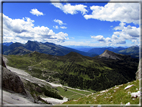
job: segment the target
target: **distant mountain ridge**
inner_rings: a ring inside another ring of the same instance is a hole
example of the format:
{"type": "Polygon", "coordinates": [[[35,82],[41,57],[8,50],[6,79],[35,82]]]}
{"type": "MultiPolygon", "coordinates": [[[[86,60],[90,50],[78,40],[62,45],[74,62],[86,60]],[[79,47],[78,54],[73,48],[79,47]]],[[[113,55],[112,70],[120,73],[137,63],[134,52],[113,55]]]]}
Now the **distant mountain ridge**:
{"type": "Polygon", "coordinates": [[[3,45],[8,46],[9,46],[14,42],[7,42],[3,43],[3,45]]]}
{"type": "Polygon", "coordinates": [[[8,55],[12,54],[15,55],[19,54],[20,55],[32,52],[32,51],[36,51],[40,53],[50,54],[52,55],[63,56],[71,52],[76,52],[82,55],[86,56],[90,56],[92,55],[86,52],[80,51],[70,48],[59,45],[58,45],[51,43],[48,42],[44,43],[39,42],[35,41],[28,41],[26,44],[22,44],[17,42],[12,44],[8,46],[3,45],[3,54],[8,55]]]}
{"type": "Polygon", "coordinates": [[[124,47],[115,47],[117,48],[110,47],[106,47],[98,48],[100,47],[96,48],[92,48],[92,49],[88,51],[88,53],[93,54],[94,53],[100,55],[106,50],[112,51],[112,52],[120,54],[129,55],[132,57],[137,58],[139,57],[139,46],[132,46],[128,48],[124,47]]]}
{"type": "Polygon", "coordinates": [[[79,46],[69,47],[53,44],[55,43],[50,43],[48,42],[44,43],[35,41],[31,41],[29,40],[26,44],[22,44],[17,42],[15,43],[9,42],[11,43],[3,43],[3,54],[7,55],[11,54],[16,55],[21,55],[29,53],[35,51],[42,53],[54,55],[59,56],[63,56],[71,52],[75,52],[80,54],[84,56],[94,57],[95,56],[100,55],[106,50],[112,51],[112,52],[120,54],[129,55],[132,57],[137,58],[139,58],[139,47],[137,46],[132,46],[127,48],[125,47],[95,47],[96,48],[85,46],[79,46]]]}
{"type": "MultiPolygon", "coordinates": [[[[117,53],[121,54],[130,55],[133,57],[134,57],[138,58],[139,56],[139,46],[132,46],[123,50],[121,50],[117,53]]],[[[140,50],[141,52],[141,49],[140,50]]]]}
{"type": "Polygon", "coordinates": [[[114,48],[112,47],[95,47],[97,48],[93,48],[87,52],[90,53],[95,53],[99,55],[101,54],[106,50],[108,50],[116,53],[120,51],[121,50],[127,49],[124,47],[118,47],[114,48]]]}

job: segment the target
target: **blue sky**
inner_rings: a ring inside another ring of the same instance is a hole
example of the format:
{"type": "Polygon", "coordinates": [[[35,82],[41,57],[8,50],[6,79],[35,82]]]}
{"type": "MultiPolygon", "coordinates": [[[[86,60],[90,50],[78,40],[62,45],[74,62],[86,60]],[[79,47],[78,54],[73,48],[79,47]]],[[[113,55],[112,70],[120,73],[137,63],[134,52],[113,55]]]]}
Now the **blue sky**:
{"type": "Polygon", "coordinates": [[[76,3],[54,3],[3,3],[3,42],[18,42],[25,43],[29,40],[43,42],[50,42],[58,44],[65,46],[90,46],[94,47],[113,46],[131,46],[140,44],[139,40],[140,34],[139,11],[140,13],[139,7],[139,3],[76,3]]]}

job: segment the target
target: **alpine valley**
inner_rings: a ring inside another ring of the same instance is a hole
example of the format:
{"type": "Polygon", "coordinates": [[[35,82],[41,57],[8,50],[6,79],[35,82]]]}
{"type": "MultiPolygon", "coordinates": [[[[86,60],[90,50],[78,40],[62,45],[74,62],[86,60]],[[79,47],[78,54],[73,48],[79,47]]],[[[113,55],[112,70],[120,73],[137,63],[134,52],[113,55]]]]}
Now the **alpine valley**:
{"type": "MultiPolygon", "coordinates": [[[[111,47],[96,48],[92,47],[89,51],[83,51],[47,42],[43,43],[35,41],[29,41],[25,44],[17,43],[13,43],[9,45],[3,45],[3,52],[4,58],[8,59],[7,66],[12,67],[23,70],[29,75],[35,79],[31,80],[27,75],[27,77],[19,75],[22,79],[24,86],[25,90],[30,93],[33,99],[40,100],[44,103],[51,103],[48,98],[46,101],[43,97],[49,97],[61,99],[67,98],[66,104],[71,104],[69,103],[75,104],[75,100],[80,104],[91,104],[91,100],[87,99],[88,102],[82,100],[87,95],[92,95],[100,92],[100,91],[108,89],[117,85],[126,84],[130,82],[138,84],[138,79],[136,82],[136,73],[138,68],[139,60],[139,47],[135,46],[126,48],[127,47],[119,47],[115,48],[111,47]],[[43,83],[35,82],[39,80],[37,79],[43,80],[43,83]],[[80,101],[79,103],[79,99],[81,99],[80,101]],[[59,84],[56,86],[54,85],[59,84]]],[[[136,105],[139,99],[137,98],[136,105]]],[[[131,99],[130,95],[129,98],[127,99],[131,99]]],[[[136,101],[131,101],[134,103],[136,101]]],[[[118,102],[115,103],[118,104],[118,102]]],[[[96,102],[99,103],[101,102],[96,102]]]]}

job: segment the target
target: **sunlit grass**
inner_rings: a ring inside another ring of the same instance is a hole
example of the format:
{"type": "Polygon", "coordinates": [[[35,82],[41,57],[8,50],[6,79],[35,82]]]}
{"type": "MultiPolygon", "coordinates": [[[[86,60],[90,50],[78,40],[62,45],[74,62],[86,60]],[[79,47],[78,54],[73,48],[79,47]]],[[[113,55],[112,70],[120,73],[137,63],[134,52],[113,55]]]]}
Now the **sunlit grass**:
{"type": "Polygon", "coordinates": [[[103,92],[101,91],[97,92],[92,95],[81,98],[77,101],[72,100],[64,103],[65,104],[125,104],[129,102],[131,103],[129,104],[139,104],[139,100],[138,96],[137,98],[131,98],[131,93],[133,92],[137,92],[139,89],[139,80],[137,80],[124,84],[115,86],[109,89],[105,90],[107,92],[103,92]],[[133,85],[133,86],[125,90],[126,89],[123,89],[129,85],[133,85]]]}

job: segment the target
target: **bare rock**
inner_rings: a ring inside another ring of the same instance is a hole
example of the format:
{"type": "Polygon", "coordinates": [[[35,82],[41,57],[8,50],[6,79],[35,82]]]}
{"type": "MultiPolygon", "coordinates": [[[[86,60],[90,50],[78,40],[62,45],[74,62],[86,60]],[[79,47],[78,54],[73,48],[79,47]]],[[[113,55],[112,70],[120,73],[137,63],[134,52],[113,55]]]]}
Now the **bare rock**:
{"type": "Polygon", "coordinates": [[[105,50],[100,56],[99,54],[100,59],[102,57],[113,59],[115,60],[118,59],[120,60],[122,58],[119,58],[117,54],[108,50],[105,50]]]}
{"type": "Polygon", "coordinates": [[[2,67],[3,76],[1,77],[3,77],[2,81],[2,85],[3,89],[9,90],[19,93],[26,94],[26,92],[24,88],[23,82],[21,80],[19,76],[17,76],[17,75],[6,68],[4,67],[2,67]]]}
{"type": "Polygon", "coordinates": [[[13,91],[17,93],[21,93],[25,95],[26,95],[26,91],[25,91],[23,83],[18,75],[17,75],[6,68],[6,65],[4,61],[3,62],[3,58],[1,63],[2,67],[2,87],[3,89],[13,91]]]}

